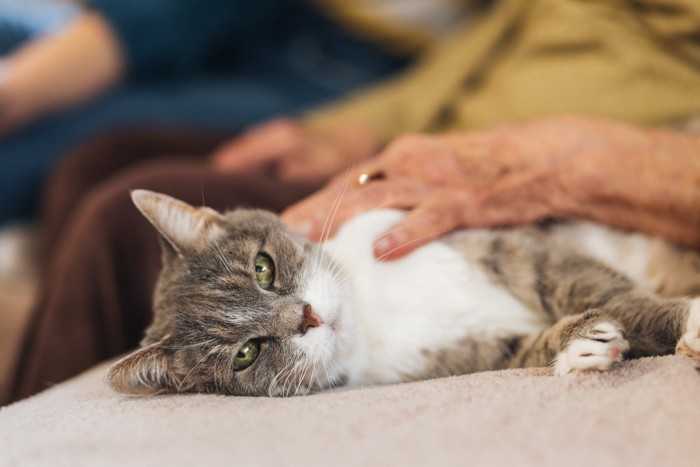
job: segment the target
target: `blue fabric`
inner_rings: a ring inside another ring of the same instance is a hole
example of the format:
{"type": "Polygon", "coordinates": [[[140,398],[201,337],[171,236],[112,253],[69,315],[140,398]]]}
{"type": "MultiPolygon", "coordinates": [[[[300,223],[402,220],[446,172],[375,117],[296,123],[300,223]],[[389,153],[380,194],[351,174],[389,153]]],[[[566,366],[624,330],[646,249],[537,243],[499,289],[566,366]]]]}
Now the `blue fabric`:
{"type": "Polygon", "coordinates": [[[138,127],[142,125],[196,128],[233,128],[257,121],[279,113],[290,113],[321,96],[309,96],[305,99],[285,90],[280,90],[275,81],[242,77],[222,81],[201,79],[185,83],[174,83],[168,86],[131,85],[125,87],[90,105],[75,111],[45,120],[0,142],[0,223],[31,216],[36,209],[41,184],[54,164],[56,157],[92,135],[119,128],[138,127]]]}
{"type": "Polygon", "coordinates": [[[59,30],[76,17],[80,10],[77,5],[47,0],[0,0],[0,55],[6,54],[27,40],[40,35],[52,33],[59,30]]]}
{"type": "Polygon", "coordinates": [[[216,75],[207,73],[161,82],[135,81],[82,108],[43,120],[15,134],[0,140],[0,223],[30,217],[35,214],[41,185],[59,156],[90,136],[110,130],[147,125],[210,129],[238,130],[272,116],[293,114],[304,108],[337,98],[349,91],[368,84],[399,68],[404,61],[388,55],[376,48],[334,35],[331,40],[324,40],[328,35],[310,35],[305,32],[282,47],[259,47],[257,58],[234,70],[216,75]],[[332,54],[321,53],[314,60],[300,61],[298,39],[303,43],[302,49],[321,50],[323,45],[336,43],[332,54]]]}
{"type": "Polygon", "coordinates": [[[4,55],[12,51],[19,45],[31,37],[32,33],[26,26],[7,19],[0,16],[0,56],[4,55]]]}
{"type": "Polygon", "coordinates": [[[160,76],[166,73],[189,73],[196,69],[224,62],[229,64],[237,61],[255,49],[259,43],[273,41],[295,1],[285,0],[91,0],[87,6],[100,12],[108,21],[120,40],[127,56],[132,76],[160,76]]]}

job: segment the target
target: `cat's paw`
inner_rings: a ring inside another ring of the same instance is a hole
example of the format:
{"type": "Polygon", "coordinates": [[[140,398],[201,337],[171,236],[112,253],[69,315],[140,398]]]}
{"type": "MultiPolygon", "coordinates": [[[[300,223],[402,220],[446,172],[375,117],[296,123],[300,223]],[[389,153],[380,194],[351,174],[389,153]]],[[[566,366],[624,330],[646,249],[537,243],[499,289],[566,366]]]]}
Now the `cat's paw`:
{"type": "Polygon", "coordinates": [[[596,370],[603,371],[609,369],[614,363],[622,360],[624,354],[629,348],[629,344],[624,338],[621,328],[617,325],[603,320],[594,324],[580,335],[568,342],[564,350],[558,354],[554,362],[555,375],[563,375],[578,370],[596,370]]]}
{"type": "Polygon", "coordinates": [[[685,328],[686,330],[676,346],[676,354],[684,355],[693,359],[698,367],[700,367],[700,301],[696,301],[691,307],[690,313],[685,328]]]}

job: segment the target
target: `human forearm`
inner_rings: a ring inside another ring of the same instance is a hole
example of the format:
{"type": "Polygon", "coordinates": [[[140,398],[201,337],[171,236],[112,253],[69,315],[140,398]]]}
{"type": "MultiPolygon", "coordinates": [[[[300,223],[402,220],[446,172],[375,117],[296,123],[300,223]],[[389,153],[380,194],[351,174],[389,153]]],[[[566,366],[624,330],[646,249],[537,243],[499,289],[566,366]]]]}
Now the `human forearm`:
{"type": "Polygon", "coordinates": [[[575,161],[576,166],[562,165],[553,180],[557,185],[553,192],[561,194],[551,198],[554,212],[564,217],[583,218],[622,228],[628,228],[662,236],[681,244],[693,247],[700,247],[700,146],[700,136],[679,132],[618,127],[618,133],[628,141],[636,141],[632,145],[619,148],[618,157],[592,157],[575,161]]]}
{"type": "Polygon", "coordinates": [[[7,131],[47,112],[84,101],[117,82],[123,74],[125,66],[122,51],[107,22],[98,13],[86,13],[59,35],[46,37],[30,43],[6,59],[5,75],[0,85],[0,131],[7,131]]]}

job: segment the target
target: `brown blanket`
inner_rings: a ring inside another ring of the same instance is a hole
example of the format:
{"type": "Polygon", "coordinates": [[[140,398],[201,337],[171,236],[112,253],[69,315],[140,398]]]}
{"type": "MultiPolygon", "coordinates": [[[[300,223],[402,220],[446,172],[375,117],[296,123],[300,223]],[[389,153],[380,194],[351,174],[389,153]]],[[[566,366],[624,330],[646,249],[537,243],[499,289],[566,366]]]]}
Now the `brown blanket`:
{"type": "Polygon", "coordinates": [[[593,373],[556,377],[547,369],[507,370],[400,385],[331,391],[305,397],[282,399],[189,395],[128,398],[113,393],[103,385],[104,365],[36,396],[0,410],[0,465],[251,465],[389,465],[620,466],[700,466],[700,375],[689,360],[672,356],[626,362],[607,373],[593,373]]]}

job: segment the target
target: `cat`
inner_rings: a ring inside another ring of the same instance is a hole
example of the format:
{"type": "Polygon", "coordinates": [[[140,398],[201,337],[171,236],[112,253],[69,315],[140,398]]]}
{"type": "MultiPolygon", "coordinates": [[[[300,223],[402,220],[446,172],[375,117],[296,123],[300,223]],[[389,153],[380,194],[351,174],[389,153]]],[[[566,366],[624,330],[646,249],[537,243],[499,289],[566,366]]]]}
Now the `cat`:
{"type": "Polygon", "coordinates": [[[552,365],[558,376],[574,371],[608,370],[625,357],[683,353],[700,363],[700,299],[684,298],[700,293],[700,255],[639,234],[620,232],[589,223],[558,223],[509,229],[457,231],[398,260],[383,263],[372,258],[372,242],[405,214],[387,209],[366,213],[347,222],[332,239],[317,245],[291,232],[269,211],[239,209],[222,214],[206,207],[196,208],[162,194],[137,189],[131,194],[135,204],[161,235],[164,265],[154,294],[154,317],[140,348],[112,365],[105,379],[115,391],[134,395],[191,392],[252,396],[290,396],[335,387],[394,383],[506,368],[552,365]]]}

